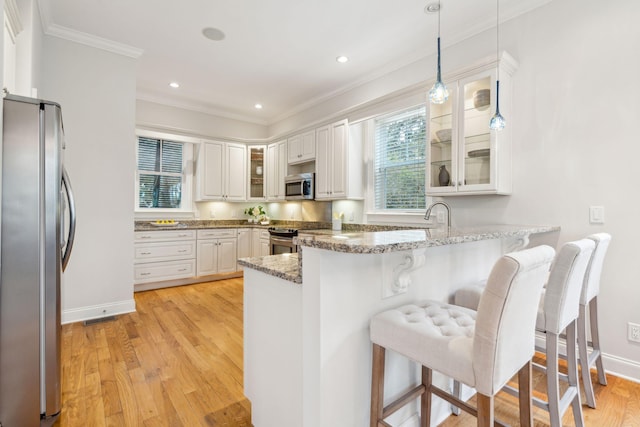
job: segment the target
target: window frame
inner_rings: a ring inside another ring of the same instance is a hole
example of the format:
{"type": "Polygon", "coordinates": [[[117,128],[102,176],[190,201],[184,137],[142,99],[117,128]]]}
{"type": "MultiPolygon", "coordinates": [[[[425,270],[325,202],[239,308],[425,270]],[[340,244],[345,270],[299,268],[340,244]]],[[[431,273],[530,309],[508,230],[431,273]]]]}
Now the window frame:
{"type": "Polygon", "coordinates": [[[135,167],[134,200],[134,214],[137,219],[148,218],[154,219],[171,217],[176,218],[192,218],[197,210],[194,204],[193,197],[194,149],[194,144],[199,144],[200,140],[195,138],[179,135],[161,132],[142,129],[136,129],[135,136],[135,167]],[[155,174],[150,171],[142,171],[138,169],[138,161],[139,139],[141,137],[155,139],[183,144],[182,175],[181,208],[139,208],[140,174],[155,174]]]}
{"type": "MultiPolygon", "coordinates": [[[[365,136],[367,156],[367,190],[365,212],[367,222],[394,224],[409,224],[424,223],[424,215],[426,208],[431,202],[431,197],[425,194],[425,208],[421,208],[411,209],[407,208],[401,209],[381,209],[376,207],[375,190],[375,168],[376,146],[375,135],[376,137],[376,127],[375,123],[378,119],[396,114],[401,114],[409,110],[423,107],[425,110],[425,135],[428,135],[428,122],[427,118],[428,110],[428,106],[425,101],[417,103],[394,108],[364,119],[365,123],[365,136]]],[[[426,194],[427,176],[427,165],[429,153],[427,145],[425,148],[425,157],[424,186],[426,194]]],[[[425,139],[425,144],[429,143],[425,139]]]]}

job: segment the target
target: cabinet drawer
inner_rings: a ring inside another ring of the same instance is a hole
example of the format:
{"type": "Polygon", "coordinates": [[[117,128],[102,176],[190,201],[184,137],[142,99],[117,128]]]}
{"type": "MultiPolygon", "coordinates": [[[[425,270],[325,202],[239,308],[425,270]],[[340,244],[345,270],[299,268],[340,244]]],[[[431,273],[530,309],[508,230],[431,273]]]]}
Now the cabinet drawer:
{"type": "Polygon", "coordinates": [[[195,276],[195,259],[191,259],[189,260],[172,261],[149,263],[136,265],[134,268],[134,284],[186,278],[195,276]]]}
{"type": "Polygon", "coordinates": [[[143,242],[164,241],[187,240],[196,238],[196,230],[163,230],[161,231],[141,231],[135,232],[135,242],[143,242]]]}
{"type": "Polygon", "coordinates": [[[197,231],[197,239],[212,239],[225,238],[236,237],[237,233],[237,229],[234,228],[230,229],[206,229],[197,231]]]}
{"type": "Polygon", "coordinates": [[[263,240],[269,240],[270,238],[270,234],[268,230],[261,230],[260,233],[260,239],[263,240]]]}
{"type": "Polygon", "coordinates": [[[134,258],[135,263],[139,263],[159,261],[164,261],[182,259],[195,258],[195,250],[196,244],[194,240],[190,241],[183,241],[141,244],[136,244],[134,258]]]}

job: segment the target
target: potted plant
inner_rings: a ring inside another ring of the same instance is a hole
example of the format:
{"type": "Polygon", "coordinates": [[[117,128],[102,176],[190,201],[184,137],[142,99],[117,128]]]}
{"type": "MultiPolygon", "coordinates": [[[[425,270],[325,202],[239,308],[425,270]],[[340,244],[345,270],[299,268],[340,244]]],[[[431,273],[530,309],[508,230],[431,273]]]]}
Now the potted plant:
{"type": "Polygon", "coordinates": [[[252,218],[249,218],[249,222],[258,222],[258,218],[262,216],[266,216],[266,212],[265,212],[263,207],[259,205],[257,206],[247,208],[244,210],[244,214],[248,215],[252,218]]]}

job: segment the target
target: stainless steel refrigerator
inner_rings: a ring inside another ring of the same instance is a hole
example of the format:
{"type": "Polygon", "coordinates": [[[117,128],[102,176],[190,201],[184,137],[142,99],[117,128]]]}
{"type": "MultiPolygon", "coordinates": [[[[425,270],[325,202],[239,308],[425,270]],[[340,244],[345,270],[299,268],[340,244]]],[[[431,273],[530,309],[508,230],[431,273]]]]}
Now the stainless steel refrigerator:
{"type": "Polygon", "coordinates": [[[75,230],[75,209],[70,185],[63,163],[64,137],[60,105],[51,102],[8,95],[4,100],[2,154],[0,283],[0,425],[6,427],[48,426],[54,423],[61,411],[61,308],[60,299],[62,272],[68,263],[75,230]]]}

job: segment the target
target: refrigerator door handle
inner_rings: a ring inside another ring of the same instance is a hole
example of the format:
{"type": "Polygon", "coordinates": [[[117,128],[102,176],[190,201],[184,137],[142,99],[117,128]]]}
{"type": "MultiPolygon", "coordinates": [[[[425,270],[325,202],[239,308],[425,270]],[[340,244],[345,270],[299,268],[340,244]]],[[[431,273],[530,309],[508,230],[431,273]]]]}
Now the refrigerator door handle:
{"type": "Polygon", "coordinates": [[[62,184],[63,184],[68,202],[69,210],[69,229],[66,247],[62,256],[62,270],[65,270],[69,260],[75,237],[76,219],[75,203],[73,193],[68,175],[66,170],[63,166],[62,171],[62,184]]]}

